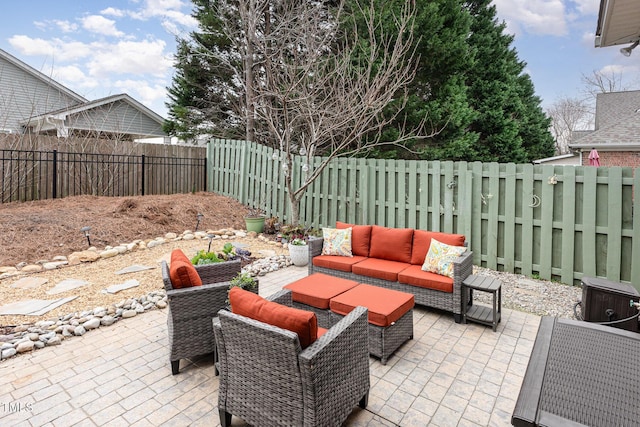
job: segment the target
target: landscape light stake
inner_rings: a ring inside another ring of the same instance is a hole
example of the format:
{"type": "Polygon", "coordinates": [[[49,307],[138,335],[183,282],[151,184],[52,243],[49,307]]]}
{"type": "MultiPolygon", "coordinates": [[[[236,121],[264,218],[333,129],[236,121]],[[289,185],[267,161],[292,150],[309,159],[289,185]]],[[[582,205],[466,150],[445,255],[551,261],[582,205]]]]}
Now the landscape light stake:
{"type": "Polygon", "coordinates": [[[195,231],[197,231],[200,223],[204,215],[202,213],[198,213],[197,216],[197,221],[195,229],[195,231]]]}
{"type": "Polygon", "coordinates": [[[90,237],[89,230],[91,230],[91,227],[89,226],[85,226],[81,228],[81,232],[83,232],[85,237],[86,237],[88,244],[89,247],[91,247],[90,237]]]}
{"type": "Polygon", "coordinates": [[[212,241],[215,236],[214,234],[208,234],[207,236],[209,239],[209,243],[207,252],[210,252],[212,241]]]}

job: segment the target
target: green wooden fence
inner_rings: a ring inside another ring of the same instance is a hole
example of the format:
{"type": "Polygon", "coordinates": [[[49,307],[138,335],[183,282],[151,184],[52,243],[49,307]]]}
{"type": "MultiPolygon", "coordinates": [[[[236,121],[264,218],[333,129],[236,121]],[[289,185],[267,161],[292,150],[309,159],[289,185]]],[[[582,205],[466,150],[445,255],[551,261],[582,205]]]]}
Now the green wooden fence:
{"type": "MultiPolygon", "coordinates": [[[[576,285],[585,276],[628,282],[640,290],[640,262],[632,262],[640,257],[640,219],[632,213],[640,208],[640,199],[634,199],[634,187],[640,185],[640,175],[630,168],[513,164],[339,158],[332,161],[308,190],[300,205],[300,221],[317,227],[334,225],[336,220],[357,223],[461,233],[465,235],[474,254],[474,263],[491,269],[519,273],[576,285]]],[[[272,149],[245,141],[213,140],[208,145],[208,188],[212,191],[236,198],[242,203],[253,206],[263,202],[269,216],[277,216],[286,224],[290,210],[279,159],[274,159],[272,149]]],[[[296,157],[293,176],[298,183],[301,178],[301,159],[296,157]]],[[[321,159],[315,158],[313,168],[321,159]]]]}

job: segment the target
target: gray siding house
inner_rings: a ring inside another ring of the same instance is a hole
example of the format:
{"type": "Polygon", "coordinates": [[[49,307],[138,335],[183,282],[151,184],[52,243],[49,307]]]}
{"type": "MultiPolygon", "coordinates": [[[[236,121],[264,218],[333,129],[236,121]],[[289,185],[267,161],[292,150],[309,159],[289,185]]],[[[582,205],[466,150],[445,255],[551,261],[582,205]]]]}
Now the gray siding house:
{"type": "Polygon", "coordinates": [[[129,140],[167,136],[162,130],[163,118],[128,95],[119,94],[92,101],[87,100],[73,91],[0,49],[0,133],[29,133],[53,135],[60,137],[79,136],[88,136],[107,139],[129,140]]]}

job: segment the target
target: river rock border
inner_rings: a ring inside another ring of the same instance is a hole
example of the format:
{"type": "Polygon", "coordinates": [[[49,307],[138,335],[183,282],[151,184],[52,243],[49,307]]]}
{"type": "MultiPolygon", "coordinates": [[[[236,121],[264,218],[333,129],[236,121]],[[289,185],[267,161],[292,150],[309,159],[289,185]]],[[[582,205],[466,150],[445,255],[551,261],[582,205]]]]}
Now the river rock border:
{"type": "Polygon", "coordinates": [[[82,251],[74,252],[67,256],[63,255],[54,256],[51,260],[40,260],[33,263],[21,262],[14,266],[0,266],[0,280],[23,273],[33,273],[86,263],[108,258],[136,251],[149,249],[170,242],[199,239],[208,240],[211,235],[214,240],[250,237],[256,238],[268,244],[276,246],[285,246],[266,237],[251,231],[228,229],[218,229],[220,230],[194,231],[187,230],[180,234],[169,232],[163,236],[145,240],[138,239],[132,242],[113,246],[107,246],[101,250],[94,247],[82,251]]]}
{"type": "MultiPolygon", "coordinates": [[[[0,335],[0,362],[11,357],[46,347],[59,345],[67,338],[84,335],[87,331],[104,326],[110,326],[122,319],[133,317],[148,310],[167,308],[167,298],[165,290],[158,290],[136,298],[125,299],[105,307],[98,307],[48,320],[16,326],[9,334],[0,335]]],[[[107,247],[101,251],[93,248],[80,252],[75,252],[67,257],[61,256],[54,257],[51,261],[40,261],[34,264],[21,263],[14,267],[0,267],[0,279],[26,273],[31,273],[94,261],[138,250],[148,249],[172,241],[200,239],[209,239],[210,234],[215,239],[241,238],[246,236],[255,237],[270,244],[282,245],[256,233],[239,230],[224,229],[204,232],[192,232],[188,230],[180,235],[168,233],[163,237],[145,241],[141,240],[114,247],[107,247]]],[[[288,255],[276,255],[259,259],[244,267],[243,271],[254,277],[266,274],[293,265],[288,255]]]]}

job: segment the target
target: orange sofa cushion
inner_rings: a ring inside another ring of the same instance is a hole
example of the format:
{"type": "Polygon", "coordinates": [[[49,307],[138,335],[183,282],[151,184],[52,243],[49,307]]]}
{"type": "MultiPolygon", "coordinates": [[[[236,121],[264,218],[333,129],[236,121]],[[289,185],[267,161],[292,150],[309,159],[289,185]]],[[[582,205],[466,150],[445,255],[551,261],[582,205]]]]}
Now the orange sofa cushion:
{"type": "Polygon", "coordinates": [[[368,257],[369,255],[370,243],[372,226],[368,225],[358,225],[345,223],[338,221],[336,223],[336,229],[345,229],[351,227],[352,229],[352,252],[354,256],[368,257]]]}
{"type": "Polygon", "coordinates": [[[329,305],[330,299],[358,285],[356,281],[331,276],[320,273],[315,273],[282,287],[291,290],[293,301],[321,309],[328,309],[329,305]]]}
{"type": "Polygon", "coordinates": [[[347,272],[351,272],[353,265],[368,258],[361,256],[346,257],[342,256],[330,255],[320,255],[313,258],[313,265],[318,267],[322,267],[347,272]]]}
{"type": "Polygon", "coordinates": [[[413,245],[410,263],[416,265],[422,265],[424,262],[431,243],[431,239],[434,238],[438,241],[453,246],[464,246],[465,240],[465,235],[419,230],[415,230],[413,236],[413,245]]]}
{"type": "Polygon", "coordinates": [[[232,311],[237,314],[294,332],[298,335],[301,346],[304,349],[314,342],[318,336],[318,329],[316,313],[285,306],[265,299],[251,292],[241,289],[237,287],[233,287],[229,293],[229,300],[231,305],[232,311]]]}
{"type": "Polygon", "coordinates": [[[352,271],[353,273],[366,276],[395,282],[398,278],[398,273],[407,268],[410,264],[406,263],[374,258],[369,258],[359,263],[352,266],[352,271]]]}
{"type": "Polygon", "coordinates": [[[391,228],[374,225],[372,227],[369,257],[398,262],[410,263],[411,259],[412,243],[414,230],[405,228],[391,228]]]}
{"type": "Polygon", "coordinates": [[[414,286],[451,293],[453,292],[453,279],[449,277],[430,272],[423,271],[420,265],[413,265],[398,273],[398,282],[414,286]]]}
{"type": "Polygon", "coordinates": [[[333,312],[345,316],[357,306],[363,306],[368,308],[368,322],[374,325],[385,327],[400,319],[405,314],[414,307],[414,295],[394,290],[364,284],[360,284],[354,288],[337,296],[331,300],[330,307],[333,312]]]}
{"type": "Polygon", "coordinates": [[[203,283],[195,268],[183,252],[179,249],[174,249],[171,254],[169,272],[170,279],[173,287],[175,289],[185,288],[195,286],[201,286],[203,283]]]}

